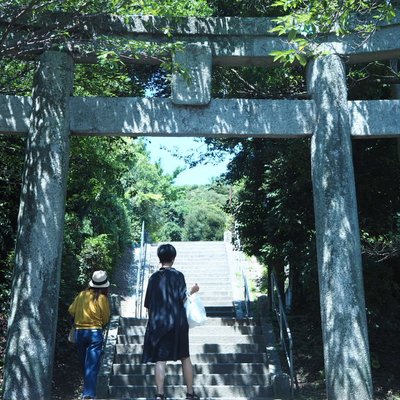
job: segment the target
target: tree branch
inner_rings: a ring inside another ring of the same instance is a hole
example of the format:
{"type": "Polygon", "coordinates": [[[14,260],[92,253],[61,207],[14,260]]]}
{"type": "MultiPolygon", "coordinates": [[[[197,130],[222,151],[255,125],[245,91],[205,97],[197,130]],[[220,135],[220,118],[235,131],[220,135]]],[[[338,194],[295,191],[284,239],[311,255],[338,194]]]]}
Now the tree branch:
{"type": "Polygon", "coordinates": [[[0,46],[1,48],[4,44],[8,35],[9,35],[15,25],[15,23],[29,12],[33,10],[33,9],[36,4],[40,4],[41,0],[32,0],[27,6],[27,7],[18,12],[11,20],[4,31],[0,40],[0,46]]]}

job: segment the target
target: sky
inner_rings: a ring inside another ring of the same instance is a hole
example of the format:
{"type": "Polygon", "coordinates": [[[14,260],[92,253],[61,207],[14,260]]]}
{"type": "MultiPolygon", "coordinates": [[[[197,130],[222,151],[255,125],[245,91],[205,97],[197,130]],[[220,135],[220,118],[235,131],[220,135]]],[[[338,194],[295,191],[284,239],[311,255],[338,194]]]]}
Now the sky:
{"type": "Polygon", "coordinates": [[[146,137],[146,146],[151,156],[153,162],[161,161],[161,166],[165,173],[171,173],[179,166],[187,168],[186,170],[179,174],[175,181],[175,185],[190,185],[197,184],[201,185],[210,183],[212,178],[217,177],[226,171],[226,166],[229,161],[228,159],[217,165],[208,164],[190,168],[185,165],[184,161],[175,157],[170,153],[178,150],[179,154],[184,156],[189,155],[194,148],[198,151],[205,151],[206,147],[203,143],[197,142],[191,137],[146,137]]]}

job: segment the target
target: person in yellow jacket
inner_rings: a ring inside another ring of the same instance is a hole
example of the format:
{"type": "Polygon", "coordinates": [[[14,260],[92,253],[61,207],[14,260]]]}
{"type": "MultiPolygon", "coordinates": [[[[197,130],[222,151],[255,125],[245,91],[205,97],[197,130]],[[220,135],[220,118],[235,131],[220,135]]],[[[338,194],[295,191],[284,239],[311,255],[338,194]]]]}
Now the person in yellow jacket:
{"type": "Polygon", "coordinates": [[[97,377],[100,365],[100,360],[102,352],[103,336],[103,330],[110,318],[110,306],[108,298],[108,288],[110,284],[105,271],[100,270],[94,272],[90,281],[88,288],[78,294],[68,309],[69,313],[74,317],[75,335],[75,342],[77,346],[78,354],[80,360],[83,368],[84,380],[82,399],[94,399],[96,395],[96,385],[97,377]]]}

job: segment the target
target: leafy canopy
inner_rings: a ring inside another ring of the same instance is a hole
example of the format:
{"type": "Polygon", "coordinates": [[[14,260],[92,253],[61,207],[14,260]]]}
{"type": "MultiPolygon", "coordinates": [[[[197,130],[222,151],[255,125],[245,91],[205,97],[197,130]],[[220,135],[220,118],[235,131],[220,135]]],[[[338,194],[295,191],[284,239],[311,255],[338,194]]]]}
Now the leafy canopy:
{"type": "Polygon", "coordinates": [[[281,36],[286,36],[289,43],[293,45],[293,49],[282,51],[273,51],[274,60],[289,63],[296,61],[303,65],[307,64],[307,58],[322,52],[318,48],[318,41],[321,36],[328,34],[334,34],[339,37],[355,31],[360,37],[360,41],[364,40],[378,29],[378,24],[383,21],[389,21],[396,16],[395,7],[399,1],[373,0],[305,0],[275,0],[273,4],[282,14],[273,20],[278,24],[271,31],[281,36]]]}

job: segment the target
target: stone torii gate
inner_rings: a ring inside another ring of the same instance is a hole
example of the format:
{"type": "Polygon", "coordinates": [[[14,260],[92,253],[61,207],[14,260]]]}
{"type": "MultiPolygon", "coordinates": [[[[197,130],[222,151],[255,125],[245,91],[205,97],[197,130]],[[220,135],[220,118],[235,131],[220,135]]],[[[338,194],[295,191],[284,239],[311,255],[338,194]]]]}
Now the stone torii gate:
{"type": "MultiPolygon", "coordinates": [[[[27,146],[18,223],[15,266],[9,322],[3,399],[50,399],[56,326],[70,134],[79,135],[172,136],[289,138],[294,137],[311,137],[312,180],[313,184],[324,354],[328,399],[371,400],[373,396],[362,272],[360,242],[351,147],[351,138],[400,137],[400,101],[348,101],[342,56],[350,63],[399,58],[400,54],[400,18],[396,18],[390,25],[385,25],[360,46],[356,33],[341,39],[334,36],[325,38],[321,46],[331,51],[331,55],[317,58],[308,64],[308,89],[311,100],[211,99],[211,71],[213,65],[239,66],[272,64],[271,50],[288,49],[284,41],[268,32],[273,23],[268,18],[181,18],[171,20],[153,17],[132,17],[128,20],[115,17],[81,17],[77,31],[85,35],[122,35],[144,41],[182,41],[185,45],[173,58],[187,69],[191,77],[189,84],[179,74],[172,77],[172,99],[120,98],[82,98],[72,97],[74,63],[96,63],[96,54],[77,52],[71,44],[66,51],[25,50],[23,54],[38,58],[32,97],[0,96],[0,134],[27,134],[27,146]],[[164,35],[165,27],[173,33],[172,39],[164,35]]],[[[24,47],[24,32],[9,36],[6,44],[9,48],[24,47]]],[[[71,24],[71,18],[63,14],[53,14],[50,20],[60,26],[71,24]]],[[[158,63],[156,59],[143,57],[125,62],[158,63]]],[[[48,24],[48,19],[37,23],[48,24]]]]}

